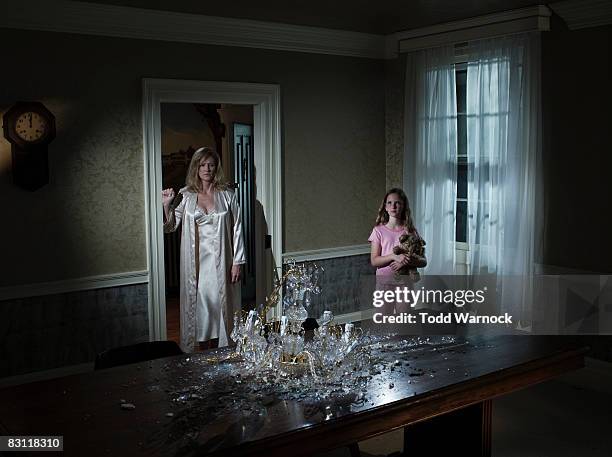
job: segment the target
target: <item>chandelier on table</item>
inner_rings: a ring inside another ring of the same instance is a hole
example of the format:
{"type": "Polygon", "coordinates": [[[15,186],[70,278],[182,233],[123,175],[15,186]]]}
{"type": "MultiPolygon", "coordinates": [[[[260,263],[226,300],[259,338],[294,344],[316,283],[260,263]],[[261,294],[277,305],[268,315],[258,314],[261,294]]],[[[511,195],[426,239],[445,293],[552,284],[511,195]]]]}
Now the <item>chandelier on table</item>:
{"type": "Polygon", "coordinates": [[[324,269],[311,262],[298,264],[291,259],[286,265],[286,270],[281,279],[277,280],[274,290],[259,311],[251,309],[246,316],[235,315],[234,328],[230,336],[236,344],[235,352],[244,359],[247,374],[263,374],[270,373],[287,378],[307,378],[310,382],[327,384],[337,382],[343,378],[359,376],[370,364],[369,338],[351,323],[347,323],[342,326],[334,323],[334,317],[331,311],[325,311],[314,326],[314,319],[307,319],[312,296],[322,293],[318,282],[324,269]],[[282,303],[283,313],[279,320],[267,321],[268,310],[277,303],[284,289],[282,303]]]}

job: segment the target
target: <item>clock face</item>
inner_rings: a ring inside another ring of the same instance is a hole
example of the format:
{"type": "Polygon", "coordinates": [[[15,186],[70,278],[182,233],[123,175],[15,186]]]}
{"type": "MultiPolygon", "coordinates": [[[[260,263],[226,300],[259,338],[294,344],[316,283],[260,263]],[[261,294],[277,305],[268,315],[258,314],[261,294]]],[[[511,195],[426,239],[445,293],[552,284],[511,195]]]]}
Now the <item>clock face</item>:
{"type": "Polygon", "coordinates": [[[48,124],[46,119],[36,112],[29,111],[23,113],[16,118],[15,129],[18,136],[25,141],[30,142],[35,142],[41,139],[46,133],[48,129],[48,124]]]}

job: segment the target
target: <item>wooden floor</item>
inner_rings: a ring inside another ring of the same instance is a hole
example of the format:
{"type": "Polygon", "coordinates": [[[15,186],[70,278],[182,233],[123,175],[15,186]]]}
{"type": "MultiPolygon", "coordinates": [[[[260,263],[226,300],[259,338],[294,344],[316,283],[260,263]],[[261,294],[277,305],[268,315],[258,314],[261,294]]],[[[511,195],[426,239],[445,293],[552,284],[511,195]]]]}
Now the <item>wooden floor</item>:
{"type": "MultiPolygon", "coordinates": [[[[175,342],[180,345],[180,305],[178,296],[166,295],[166,315],[167,335],[167,339],[175,342]]],[[[253,303],[243,303],[243,309],[253,309],[255,304],[253,303]]]]}
{"type": "Polygon", "coordinates": [[[166,312],[167,334],[167,339],[174,341],[178,344],[180,344],[180,312],[179,297],[166,296],[166,312]]]}

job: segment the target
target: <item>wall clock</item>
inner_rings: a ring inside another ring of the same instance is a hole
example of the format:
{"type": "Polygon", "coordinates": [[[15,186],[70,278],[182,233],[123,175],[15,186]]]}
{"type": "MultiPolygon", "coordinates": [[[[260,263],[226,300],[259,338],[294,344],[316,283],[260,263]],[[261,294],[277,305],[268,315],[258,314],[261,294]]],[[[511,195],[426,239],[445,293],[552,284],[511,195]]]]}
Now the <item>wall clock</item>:
{"type": "Polygon", "coordinates": [[[27,190],[34,191],[47,184],[49,180],[48,163],[48,145],[55,137],[56,132],[54,115],[40,102],[17,102],[3,115],[3,127],[4,137],[12,144],[12,163],[13,179],[15,184],[27,190]]]}

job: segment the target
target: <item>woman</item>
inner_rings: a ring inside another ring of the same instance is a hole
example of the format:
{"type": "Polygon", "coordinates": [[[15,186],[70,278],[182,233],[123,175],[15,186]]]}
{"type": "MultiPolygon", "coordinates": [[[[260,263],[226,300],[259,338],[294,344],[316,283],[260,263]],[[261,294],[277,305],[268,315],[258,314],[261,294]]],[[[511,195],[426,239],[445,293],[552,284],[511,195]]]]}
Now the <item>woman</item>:
{"type": "Polygon", "coordinates": [[[177,207],[172,210],[170,205],[175,195],[173,188],[162,190],[162,199],[165,217],[164,232],[175,231],[182,222],[181,253],[180,321],[181,334],[181,347],[186,352],[192,352],[197,341],[201,345],[226,346],[232,329],[234,313],[240,310],[240,287],[241,265],[245,263],[245,254],[240,213],[236,198],[224,178],[218,153],[209,148],[200,148],[194,154],[187,173],[186,186],[179,191],[183,198],[177,207]]]}

